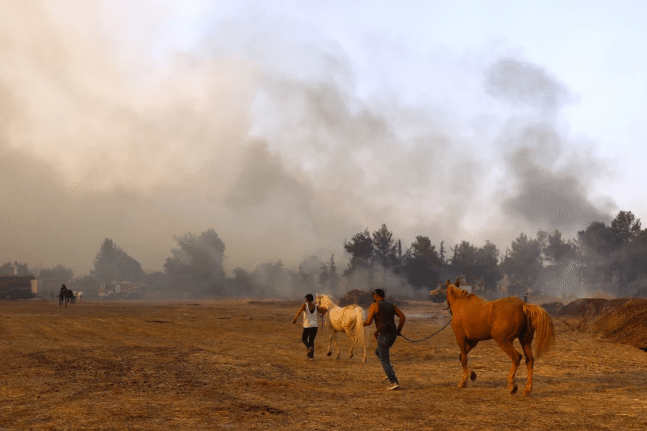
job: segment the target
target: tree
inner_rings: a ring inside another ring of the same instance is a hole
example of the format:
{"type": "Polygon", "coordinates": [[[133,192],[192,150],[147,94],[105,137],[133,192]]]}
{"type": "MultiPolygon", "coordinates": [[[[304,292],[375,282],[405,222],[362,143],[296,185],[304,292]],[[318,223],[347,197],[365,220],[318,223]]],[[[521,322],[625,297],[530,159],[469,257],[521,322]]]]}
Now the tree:
{"type": "Polygon", "coordinates": [[[563,240],[561,232],[559,230],[555,230],[553,234],[548,235],[542,251],[548,263],[554,267],[558,267],[566,259],[571,259],[575,258],[575,245],[570,241],[566,242],[563,240]]]}
{"type": "Polygon", "coordinates": [[[639,219],[636,219],[632,212],[620,211],[616,217],[611,223],[610,229],[611,233],[611,243],[614,250],[620,249],[624,245],[636,238],[641,233],[641,223],[639,219]]]}
{"type": "Polygon", "coordinates": [[[501,278],[501,273],[498,264],[500,253],[496,245],[487,240],[485,245],[477,250],[474,268],[475,276],[483,279],[485,291],[495,291],[497,283],[501,278]]]}
{"type": "Polygon", "coordinates": [[[180,236],[173,236],[179,247],[171,250],[172,256],[166,259],[164,266],[165,271],[176,286],[181,287],[187,291],[197,295],[221,293],[225,281],[224,260],[225,244],[212,228],[197,236],[191,233],[180,236]]]}
{"type": "Polygon", "coordinates": [[[94,268],[91,272],[91,275],[98,280],[103,281],[142,281],[145,275],[141,267],[140,263],[130,256],[118,246],[113,243],[112,239],[106,238],[102,244],[98,253],[94,260],[94,268]]]}
{"type": "Polygon", "coordinates": [[[525,234],[521,233],[519,237],[511,244],[511,248],[502,261],[500,267],[503,273],[509,276],[511,282],[508,288],[510,293],[518,295],[524,293],[526,289],[534,287],[542,271],[541,247],[539,241],[528,238],[525,234]]]}
{"type": "Polygon", "coordinates": [[[336,291],[338,287],[340,279],[340,276],[338,275],[336,265],[334,259],[334,254],[333,254],[328,265],[324,264],[321,265],[321,272],[319,276],[319,282],[322,287],[327,288],[332,292],[336,291]]]}
{"type": "Polygon", "coordinates": [[[453,249],[454,253],[451,263],[452,270],[458,275],[465,275],[467,283],[474,283],[476,275],[476,258],[478,249],[467,241],[463,241],[453,249]]]}
{"type": "Polygon", "coordinates": [[[234,275],[234,279],[232,281],[232,285],[234,294],[241,296],[252,295],[256,293],[256,285],[251,275],[245,270],[239,267],[233,270],[234,275]]]}
{"type": "Polygon", "coordinates": [[[314,292],[318,284],[316,280],[323,263],[316,255],[311,255],[301,262],[298,267],[298,282],[301,288],[310,292],[314,292]]]}
{"type": "Polygon", "coordinates": [[[368,269],[372,264],[373,260],[374,244],[368,229],[365,230],[354,235],[350,242],[344,241],[344,248],[351,256],[348,268],[343,273],[348,276],[359,269],[368,269]]]}
{"type": "Polygon", "coordinates": [[[73,269],[64,267],[60,264],[54,267],[42,269],[39,273],[39,278],[55,279],[62,280],[69,280],[73,278],[74,273],[73,269]]]}
{"type": "Polygon", "coordinates": [[[440,269],[442,265],[438,254],[428,237],[424,236],[417,236],[416,239],[405,253],[403,257],[402,271],[411,285],[417,288],[430,288],[438,283],[440,269]]]}
{"type": "Polygon", "coordinates": [[[394,243],[392,232],[388,230],[386,224],[382,224],[381,228],[373,232],[372,238],[373,244],[373,251],[375,258],[375,263],[384,269],[395,268],[398,262],[397,251],[397,244],[394,243]]]}

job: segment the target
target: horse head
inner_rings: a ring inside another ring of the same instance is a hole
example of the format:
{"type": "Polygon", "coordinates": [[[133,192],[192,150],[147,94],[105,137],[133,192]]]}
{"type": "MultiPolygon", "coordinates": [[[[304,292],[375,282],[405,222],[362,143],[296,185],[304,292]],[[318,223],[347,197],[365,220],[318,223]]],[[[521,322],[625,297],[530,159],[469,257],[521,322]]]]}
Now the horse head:
{"type": "Polygon", "coordinates": [[[333,305],[334,307],[334,303],[332,300],[328,295],[324,294],[316,294],[315,299],[315,304],[320,307],[322,307],[328,309],[332,308],[333,305]]]}
{"type": "Polygon", "coordinates": [[[459,288],[460,284],[460,279],[457,279],[453,285],[449,279],[448,279],[446,283],[446,289],[447,303],[451,313],[452,313],[451,304],[453,300],[464,295],[467,292],[459,288]]]}

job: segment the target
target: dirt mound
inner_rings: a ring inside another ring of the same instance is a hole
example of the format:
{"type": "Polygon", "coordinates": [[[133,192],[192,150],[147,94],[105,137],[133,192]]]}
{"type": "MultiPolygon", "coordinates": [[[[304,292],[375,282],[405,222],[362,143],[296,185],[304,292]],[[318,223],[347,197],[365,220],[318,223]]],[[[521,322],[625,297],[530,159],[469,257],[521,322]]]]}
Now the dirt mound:
{"type": "Polygon", "coordinates": [[[347,292],[340,300],[339,305],[343,307],[349,305],[356,304],[364,308],[368,308],[373,301],[372,293],[368,291],[363,291],[356,289],[354,289],[347,292]]]}
{"type": "Polygon", "coordinates": [[[625,323],[618,331],[610,336],[610,338],[625,344],[631,345],[647,352],[647,311],[633,316],[628,320],[625,323]]]}
{"type": "Polygon", "coordinates": [[[595,331],[616,341],[631,345],[643,349],[647,349],[647,299],[629,299],[615,309],[604,314],[597,319],[592,326],[595,331]]]}
{"type": "Polygon", "coordinates": [[[541,304],[539,305],[543,308],[552,316],[554,317],[559,316],[564,307],[564,305],[560,302],[550,302],[552,303],[541,304]]]}
{"type": "Polygon", "coordinates": [[[556,315],[560,317],[590,318],[611,312],[631,299],[627,298],[622,298],[609,300],[601,298],[582,298],[571,302],[563,307],[556,315]]]}

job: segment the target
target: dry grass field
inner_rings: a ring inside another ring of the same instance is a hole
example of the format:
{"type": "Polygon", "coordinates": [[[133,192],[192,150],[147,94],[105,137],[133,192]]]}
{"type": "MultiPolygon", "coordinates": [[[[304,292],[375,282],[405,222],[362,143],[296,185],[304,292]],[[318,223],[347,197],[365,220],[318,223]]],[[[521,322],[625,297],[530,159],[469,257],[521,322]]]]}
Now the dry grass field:
{"type": "MultiPolygon", "coordinates": [[[[548,430],[647,430],[647,353],[629,345],[610,342],[593,333],[577,330],[575,323],[555,317],[557,344],[548,355],[536,361],[533,393],[509,395],[505,378],[510,365],[507,356],[491,341],[480,343],[468,358],[479,378],[464,389],[457,388],[461,373],[457,347],[450,327],[431,339],[415,344],[399,338],[390,352],[403,390],[387,392],[372,338],[368,363],[362,365],[360,353],[350,360],[345,353],[351,341],[344,335],[340,336],[342,356],[339,360],[324,356],[327,338],[322,331],[317,337],[315,361],[307,361],[305,347],[300,343],[301,326],[290,323],[301,302],[230,300],[186,302],[84,302],[59,309],[57,302],[33,301],[0,301],[0,430],[47,429],[165,429],[182,430],[205,429],[264,430],[268,429],[355,430],[496,430],[519,429],[548,430]]],[[[408,318],[403,333],[411,339],[423,338],[443,325],[449,317],[442,304],[411,302],[401,307],[408,318]]],[[[523,362],[516,379],[521,389],[525,383],[526,372],[523,362]]]]}

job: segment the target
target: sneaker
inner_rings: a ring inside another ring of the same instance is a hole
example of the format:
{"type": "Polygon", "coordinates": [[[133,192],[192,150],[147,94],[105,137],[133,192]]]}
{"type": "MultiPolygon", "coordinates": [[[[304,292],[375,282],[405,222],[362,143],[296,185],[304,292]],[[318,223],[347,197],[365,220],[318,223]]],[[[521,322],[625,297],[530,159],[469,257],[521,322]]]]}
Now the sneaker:
{"type": "Polygon", "coordinates": [[[307,357],[309,358],[313,358],[314,352],[314,348],[312,347],[308,349],[307,357]]]}
{"type": "Polygon", "coordinates": [[[384,382],[389,380],[389,378],[390,377],[386,376],[381,380],[384,382]]]}
{"type": "Polygon", "coordinates": [[[390,390],[399,390],[400,388],[399,384],[397,382],[395,383],[387,389],[390,390]]]}

